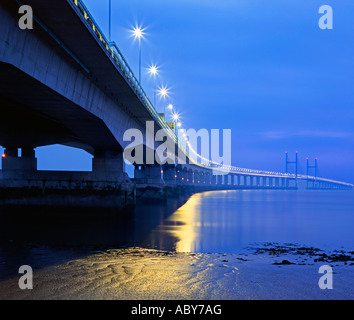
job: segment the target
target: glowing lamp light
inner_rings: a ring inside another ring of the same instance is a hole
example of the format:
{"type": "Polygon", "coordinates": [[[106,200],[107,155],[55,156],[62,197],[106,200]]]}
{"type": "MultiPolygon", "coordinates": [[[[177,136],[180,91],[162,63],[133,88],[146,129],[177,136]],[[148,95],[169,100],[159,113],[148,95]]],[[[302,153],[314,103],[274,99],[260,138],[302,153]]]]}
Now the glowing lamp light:
{"type": "Polygon", "coordinates": [[[3,155],[2,153],[2,158],[5,158],[6,156],[5,152],[3,155]]]}
{"type": "Polygon", "coordinates": [[[158,73],[158,67],[155,65],[151,65],[148,69],[148,71],[151,75],[156,76],[158,73]]]}
{"type": "Polygon", "coordinates": [[[140,41],[141,37],[142,39],[145,33],[144,32],[145,28],[144,30],[141,26],[137,26],[132,29],[132,35],[133,35],[135,39],[139,39],[140,41]]]}
{"type": "Polygon", "coordinates": [[[165,86],[161,86],[163,87],[159,88],[158,93],[161,97],[165,98],[168,97],[169,93],[169,91],[165,86]]]}

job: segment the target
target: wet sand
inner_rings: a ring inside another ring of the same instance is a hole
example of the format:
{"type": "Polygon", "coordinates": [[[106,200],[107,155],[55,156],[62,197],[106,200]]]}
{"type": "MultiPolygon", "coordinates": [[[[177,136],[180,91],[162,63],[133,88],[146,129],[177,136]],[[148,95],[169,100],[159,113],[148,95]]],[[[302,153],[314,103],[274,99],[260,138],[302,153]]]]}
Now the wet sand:
{"type": "Polygon", "coordinates": [[[326,299],[345,300],[354,298],[354,252],[324,252],[315,248],[306,248],[292,245],[284,246],[274,244],[251,250],[248,254],[187,253],[179,253],[138,248],[104,250],[92,252],[92,254],[40,269],[34,269],[33,290],[19,290],[18,283],[19,275],[0,282],[0,299],[44,299],[107,300],[111,299],[144,300],[195,300],[274,299],[278,300],[293,299],[326,299]],[[319,274],[320,265],[330,265],[333,269],[333,289],[321,290],[317,282],[323,274],[319,274]]]}

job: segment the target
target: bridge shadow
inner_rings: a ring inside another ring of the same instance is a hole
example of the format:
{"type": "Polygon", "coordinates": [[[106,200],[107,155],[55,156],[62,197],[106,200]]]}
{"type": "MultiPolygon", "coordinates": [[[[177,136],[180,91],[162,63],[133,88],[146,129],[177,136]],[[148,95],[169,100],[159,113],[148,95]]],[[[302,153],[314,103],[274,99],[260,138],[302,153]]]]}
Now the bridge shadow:
{"type": "Polygon", "coordinates": [[[82,257],[106,250],[133,247],[156,248],[154,243],[148,237],[151,232],[189,199],[189,195],[182,195],[176,198],[164,200],[139,200],[135,206],[129,208],[123,212],[107,214],[103,209],[85,209],[42,207],[30,208],[26,207],[6,208],[0,208],[0,281],[13,276],[18,276],[18,270],[21,265],[29,265],[35,270],[82,257]]]}

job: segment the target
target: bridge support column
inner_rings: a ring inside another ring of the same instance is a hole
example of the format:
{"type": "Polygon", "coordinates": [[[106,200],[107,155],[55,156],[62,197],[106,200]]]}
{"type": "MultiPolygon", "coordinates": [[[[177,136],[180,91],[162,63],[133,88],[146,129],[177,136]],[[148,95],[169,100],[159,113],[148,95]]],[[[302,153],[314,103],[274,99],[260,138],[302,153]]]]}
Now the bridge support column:
{"type": "Polygon", "coordinates": [[[4,154],[2,158],[2,171],[37,171],[37,160],[35,157],[35,152],[33,148],[22,148],[21,158],[18,155],[18,148],[5,148],[4,154]]]}
{"type": "Polygon", "coordinates": [[[235,185],[240,186],[240,175],[235,175],[235,185]]]}
{"type": "Polygon", "coordinates": [[[217,184],[217,175],[213,174],[211,176],[211,184],[213,185],[217,184]]]}
{"type": "Polygon", "coordinates": [[[175,185],[177,176],[176,173],[176,169],[175,165],[171,164],[172,165],[166,164],[162,167],[163,175],[163,179],[166,184],[171,185],[175,185]]]}
{"type": "Polygon", "coordinates": [[[135,166],[134,175],[134,179],[137,184],[145,184],[150,186],[157,185],[162,185],[164,184],[164,180],[162,179],[163,169],[162,171],[162,166],[158,164],[154,164],[152,165],[137,165],[135,166]]]}
{"type": "Polygon", "coordinates": [[[191,185],[192,184],[194,183],[194,174],[192,169],[189,169],[187,175],[187,184],[191,185]]]}
{"type": "Polygon", "coordinates": [[[279,178],[277,177],[273,179],[275,179],[275,187],[279,187],[279,178]]]}
{"type": "MultiPolygon", "coordinates": [[[[194,178],[194,184],[197,185],[198,185],[199,177],[199,171],[198,170],[194,170],[194,174],[193,172],[194,178]]],[[[199,183],[200,185],[200,182],[199,183]]]]}
{"type": "Polygon", "coordinates": [[[188,171],[187,168],[183,168],[181,171],[181,179],[180,184],[184,184],[183,185],[187,184],[188,175],[188,171]]]}
{"type": "Polygon", "coordinates": [[[230,175],[224,175],[224,185],[226,186],[230,184],[230,175]]]}
{"type": "Polygon", "coordinates": [[[176,175],[175,173],[176,180],[176,184],[178,185],[182,184],[182,183],[184,179],[182,179],[183,177],[183,169],[181,165],[177,165],[176,168],[176,175]]]}
{"type": "Polygon", "coordinates": [[[204,171],[200,171],[199,174],[199,179],[200,183],[198,184],[203,185],[205,184],[205,173],[204,171]]]}
{"type": "Polygon", "coordinates": [[[123,158],[123,151],[100,150],[96,151],[95,152],[94,157],[92,160],[92,172],[115,173],[121,173],[125,171],[125,166],[123,158]]]}
{"type": "Polygon", "coordinates": [[[263,188],[264,186],[265,188],[267,184],[266,181],[267,177],[262,177],[263,188]]]}
{"type": "Polygon", "coordinates": [[[205,172],[205,185],[209,185],[208,186],[211,184],[211,176],[212,176],[210,172],[205,172]]]}
{"type": "Polygon", "coordinates": [[[228,184],[232,186],[234,185],[234,179],[232,174],[228,174],[227,178],[228,176],[228,184]]]}
{"type": "Polygon", "coordinates": [[[219,185],[223,185],[223,175],[217,175],[217,184],[219,185]]]}

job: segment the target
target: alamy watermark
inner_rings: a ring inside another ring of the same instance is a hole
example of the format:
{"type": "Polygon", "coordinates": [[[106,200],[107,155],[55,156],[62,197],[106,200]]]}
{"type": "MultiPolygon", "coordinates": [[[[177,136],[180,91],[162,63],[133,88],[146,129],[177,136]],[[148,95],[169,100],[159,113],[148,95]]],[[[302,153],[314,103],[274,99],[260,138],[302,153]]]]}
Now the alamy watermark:
{"type": "MultiPolygon", "coordinates": [[[[18,25],[21,30],[32,29],[33,29],[33,10],[31,6],[27,5],[21,5],[19,8],[18,12],[22,16],[19,18],[18,25]]],[[[333,29],[333,10],[331,6],[329,5],[323,5],[319,8],[318,13],[322,15],[318,22],[319,28],[323,30],[328,29],[333,29]]]]}
{"type": "Polygon", "coordinates": [[[324,275],[320,277],[318,284],[320,289],[324,290],[327,289],[333,289],[333,271],[330,265],[322,265],[319,269],[319,273],[324,275]]]}
{"type": "Polygon", "coordinates": [[[19,7],[18,13],[22,15],[19,19],[18,24],[18,25],[21,30],[32,29],[33,29],[33,11],[31,6],[27,5],[23,5],[19,7]]]}
{"type": "Polygon", "coordinates": [[[333,10],[331,6],[327,5],[324,5],[319,8],[319,14],[322,14],[318,22],[319,28],[323,30],[328,29],[333,29],[333,10]]]}
{"type": "Polygon", "coordinates": [[[134,128],[126,130],[123,136],[124,142],[131,142],[124,148],[124,158],[127,163],[138,165],[151,164],[188,164],[195,164],[210,165],[213,169],[213,174],[227,174],[231,165],[231,129],[223,129],[221,134],[219,129],[212,129],[210,132],[206,129],[201,129],[197,131],[194,129],[180,129],[176,131],[176,136],[172,135],[165,129],[155,130],[154,121],[147,121],[145,133],[139,130],[134,128]],[[214,167],[223,165],[223,171],[222,173],[214,167]],[[222,143],[219,142],[222,136],[222,143]]]}
{"type": "Polygon", "coordinates": [[[27,265],[21,265],[18,272],[21,274],[25,274],[19,278],[18,284],[20,289],[23,290],[29,289],[33,289],[33,271],[31,266],[27,265]]]}

